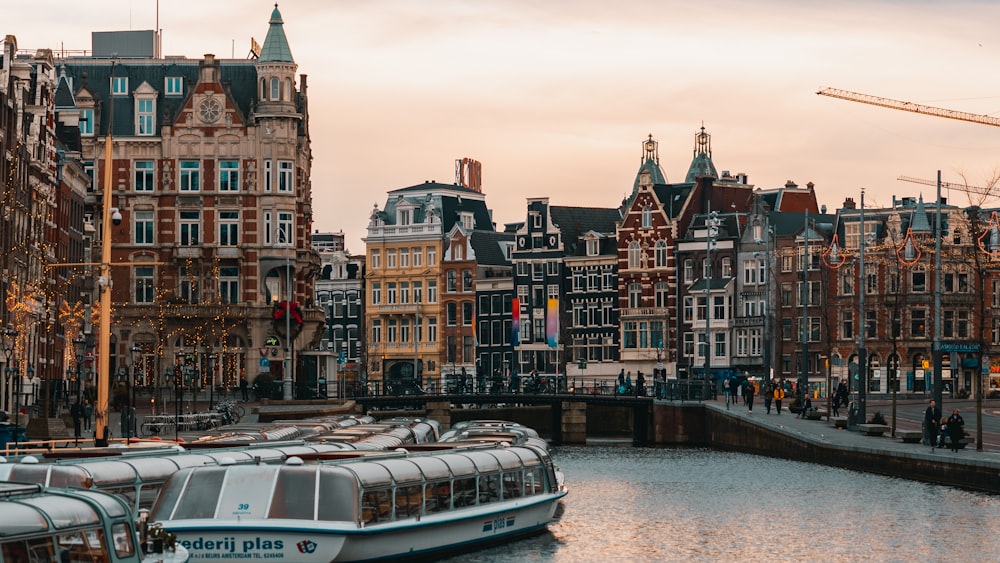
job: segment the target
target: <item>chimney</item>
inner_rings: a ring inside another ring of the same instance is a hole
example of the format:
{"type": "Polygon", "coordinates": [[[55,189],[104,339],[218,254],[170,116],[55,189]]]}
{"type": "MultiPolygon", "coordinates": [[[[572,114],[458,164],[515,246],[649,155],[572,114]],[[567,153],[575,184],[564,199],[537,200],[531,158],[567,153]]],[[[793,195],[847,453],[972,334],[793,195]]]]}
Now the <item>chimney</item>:
{"type": "Polygon", "coordinates": [[[843,209],[848,210],[853,210],[857,208],[856,204],[853,198],[851,197],[847,197],[849,198],[846,198],[843,204],[843,209]]]}

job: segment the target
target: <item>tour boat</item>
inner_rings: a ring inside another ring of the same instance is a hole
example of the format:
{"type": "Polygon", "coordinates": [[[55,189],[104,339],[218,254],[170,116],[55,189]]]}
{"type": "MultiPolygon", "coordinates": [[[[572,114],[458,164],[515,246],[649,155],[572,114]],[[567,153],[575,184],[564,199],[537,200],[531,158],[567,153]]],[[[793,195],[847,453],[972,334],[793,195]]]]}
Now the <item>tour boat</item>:
{"type": "Polygon", "coordinates": [[[248,558],[302,562],[367,561],[428,557],[468,550],[542,532],[553,519],[558,503],[566,495],[546,448],[501,445],[459,445],[451,450],[415,453],[403,451],[334,462],[304,463],[300,458],[291,458],[283,465],[229,465],[180,469],[166,481],[149,518],[177,537],[177,541],[190,552],[191,561],[209,561],[248,558]]]}
{"type": "Polygon", "coordinates": [[[155,539],[156,549],[142,549],[143,544],[151,547],[155,540],[151,538],[144,544],[137,534],[132,513],[123,501],[116,496],[96,491],[75,489],[49,488],[29,483],[0,482],[0,563],[53,562],[158,563],[181,563],[187,560],[187,550],[178,544],[164,549],[163,538],[155,539]]]}

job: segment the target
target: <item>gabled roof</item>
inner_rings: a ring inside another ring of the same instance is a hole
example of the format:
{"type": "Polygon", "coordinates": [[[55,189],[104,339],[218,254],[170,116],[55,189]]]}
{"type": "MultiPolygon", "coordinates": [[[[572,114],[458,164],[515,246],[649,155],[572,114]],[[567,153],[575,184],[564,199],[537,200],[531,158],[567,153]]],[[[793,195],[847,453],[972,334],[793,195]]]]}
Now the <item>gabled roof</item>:
{"type": "Polygon", "coordinates": [[[510,262],[507,258],[503,250],[502,243],[506,243],[513,244],[515,239],[514,234],[482,230],[477,230],[472,232],[470,242],[475,252],[478,264],[483,265],[506,266],[510,266],[510,262]]]}
{"type": "Polygon", "coordinates": [[[618,208],[569,207],[562,206],[549,206],[549,213],[553,223],[560,229],[566,255],[574,255],[585,252],[585,245],[578,244],[582,234],[589,231],[593,231],[613,235],[622,217],[618,208]]]}
{"type": "Polygon", "coordinates": [[[269,28],[257,60],[260,62],[283,62],[294,63],[288,42],[283,30],[283,21],[276,3],[269,22],[269,28]]]}
{"type": "Polygon", "coordinates": [[[653,186],[653,190],[656,196],[659,201],[665,216],[670,219],[676,219],[684,207],[694,188],[694,184],[690,183],[682,184],[662,184],[653,186]]]}

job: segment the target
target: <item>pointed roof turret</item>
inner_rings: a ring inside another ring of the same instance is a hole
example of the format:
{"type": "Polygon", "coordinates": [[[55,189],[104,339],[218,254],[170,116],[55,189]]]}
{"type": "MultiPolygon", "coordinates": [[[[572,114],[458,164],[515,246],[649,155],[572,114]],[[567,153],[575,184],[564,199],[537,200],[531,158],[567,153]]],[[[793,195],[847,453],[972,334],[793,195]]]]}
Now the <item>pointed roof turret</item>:
{"type": "Polygon", "coordinates": [[[929,221],[924,203],[921,194],[915,209],[911,217],[910,226],[910,230],[915,233],[931,233],[932,229],[929,221]]]}
{"type": "Polygon", "coordinates": [[[258,60],[262,62],[294,62],[283,28],[283,21],[276,2],[275,7],[271,15],[269,22],[269,29],[263,44],[258,60]]]}
{"type": "Polygon", "coordinates": [[[655,185],[658,184],[666,184],[667,180],[659,165],[658,152],[658,142],[653,139],[650,133],[648,139],[643,142],[643,154],[639,171],[637,173],[633,188],[633,195],[637,192],[641,184],[655,185]]]}
{"type": "Polygon", "coordinates": [[[693,183],[698,176],[707,177],[711,177],[717,179],[719,177],[711,157],[710,136],[702,125],[700,132],[696,134],[695,138],[694,157],[685,178],[685,183],[693,183]]]}

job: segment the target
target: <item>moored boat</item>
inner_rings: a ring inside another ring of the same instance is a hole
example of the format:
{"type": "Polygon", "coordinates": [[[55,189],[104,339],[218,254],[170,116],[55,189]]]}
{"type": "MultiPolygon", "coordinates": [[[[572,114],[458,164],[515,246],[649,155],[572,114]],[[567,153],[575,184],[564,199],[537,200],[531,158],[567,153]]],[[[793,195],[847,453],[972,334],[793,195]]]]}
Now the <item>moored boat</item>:
{"type": "Polygon", "coordinates": [[[285,465],[199,467],[182,469],[168,479],[152,510],[151,519],[178,537],[178,542],[189,550],[192,562],[245,557],[302,562],[363,561],[432,556],[447,552],[468,550],[542,532],[552,520],[558,501],[565,495],[546,448],[502,445],[368,458],[307,465],[294,457],[285,465]]]}
{"type": "Polygon", "coordinates": [[[134,528],[133,514],[122,500],[113,495],[95,491],[44,487],[38,484],[2,482],[0,486],[0,563],[63,562],[76,563],[100,561],[107,563],[181,563],[187,560],[187,551],[181,546],[163,549],[162,539],[158,540],[157,551],[143,555],[142,546],[154,543],[142,543],[134,528]]]}

